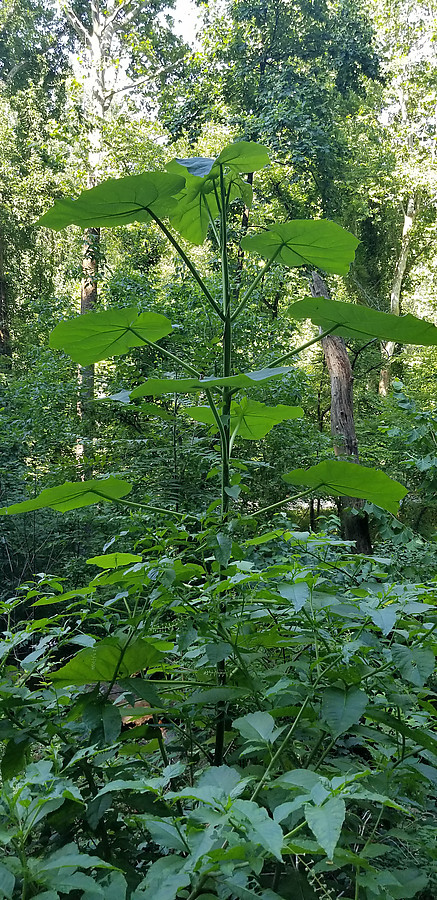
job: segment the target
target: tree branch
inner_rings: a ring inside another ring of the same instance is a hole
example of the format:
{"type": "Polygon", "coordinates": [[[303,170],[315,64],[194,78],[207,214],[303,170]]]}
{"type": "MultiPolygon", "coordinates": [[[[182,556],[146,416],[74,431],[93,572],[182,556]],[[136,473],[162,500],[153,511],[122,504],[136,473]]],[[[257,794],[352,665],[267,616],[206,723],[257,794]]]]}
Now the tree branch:
{"type": "Polygon", "coordinates": [[[71,8],[67,3],[61,3],[61,8],[65,15],[68,20],[78,36],[84,40],[91,47],[91,38],[89,33],[71,8]]]}

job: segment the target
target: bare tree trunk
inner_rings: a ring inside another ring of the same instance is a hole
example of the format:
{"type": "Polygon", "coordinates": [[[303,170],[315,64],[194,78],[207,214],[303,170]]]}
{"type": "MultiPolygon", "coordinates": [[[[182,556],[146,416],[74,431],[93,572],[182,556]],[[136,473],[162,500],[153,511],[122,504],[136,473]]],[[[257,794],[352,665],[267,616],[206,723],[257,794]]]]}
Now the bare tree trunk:
{"type": "MultiPolygon", "coordinates": [[[[96,307],[98,292],[98,276],[100,241],[100,228],[91,228],[86,230],[84,234],[82,267],[83,275],[81,286],[81,315],[92,311],[96,307]]],[[[92,403],[94,396],[94,365],[79,367],[80,390],[79,413],[80,417],[86,420],[89,427],[92,417],[92,403]]]]}
{"type": "MultiPolygon", "coordinates": [[[[390,312],[394,315],[401,316],[401,292],[407,264],[410,246],[411,232],[414,222],[416,211],[416,206],[414,197],[410,197],[408,201],[406,210],[404,214],[404,218],[401,247],[394,274],[390,297],[390,312]]],[[[387,396],[390,385],[390,372],[392,363],[396,348],[395,342],[390,341],[380,346],[386,359],[380,373],[379,392],[381,396],[387,396]]]]}
{"type": "Polygon", "coordinates": [[[0,233],[0,356],[11,357],[12,353],[10,340],[9,323],[9,314],[7,288],[4,267],[4,252],[2,235],[0,233]]]}
{"type": "MultiPolygon", "coordinates": [[[[359,463],[358,447],[355,429],[353,407],[353,374],[344,339],[334,335],[328,335],[321,341],[331,384],[331,432],[336,456],[351,458],[359,463]]],[[[340,503],[343,536],[347,540],[356,541],[356,552],[370,554],[372,550],[367,514],[354,515],[350,510],[351,506],[362,511],[363,501],[359,499],[342,497],[340,503]]],[[[311,290],[312,296],[322,296],[329,299],[330,295],[326,284],[317,272],[313,272],[311,290]]]]}

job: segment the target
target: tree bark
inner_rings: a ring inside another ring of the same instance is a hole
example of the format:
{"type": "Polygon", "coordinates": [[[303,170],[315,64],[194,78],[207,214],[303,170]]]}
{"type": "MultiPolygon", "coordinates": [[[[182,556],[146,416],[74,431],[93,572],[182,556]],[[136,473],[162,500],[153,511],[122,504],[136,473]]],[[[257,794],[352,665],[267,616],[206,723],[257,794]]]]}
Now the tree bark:
{"type": "Polygon", "coordinates": [[[0,356],[11,357],[12,353],[10,340],[9,321],[9,314],[7,288],[4,267],[4,252],[2,235],[0,233],[0,356]]]}
{"type": "MultiPolygon", "coordinates": [[[[415,218],[416,210],[415,198],[411,196],[408,201],[406,210],[404,214],[404,220],[400,253],[396,265],[390,296],[390,312],[394,315],[401,316],[401,293],[409,254],[411,238],[411,231],[413,227],[415,218]]],[[[379,385],[379,394],[386,397],[390,387],[390,374],[392,363],[396,348],[396,343],[391,341],[381,345],[381,350],[385,357],[385,362],[381,370],[379,385]]]]}
{"type": "MultiPolygon", "coordinates": [[[[359,462],[358,446],[355,429],[353,407],[353,374],[344,339],[334,335],[328,335],[321,340],[322,346],[331,384],[331,432],[333,439],[334,451],[337,457],[351,458],[355,462],[359,462]]],[[[359,516],[350,512],[350,506],[360,511],[364,505],[362,499],[342,497],[339,502],[343,538],[356,542],[356,552],[370,554],[372,550],[367,513],[362,512],[359,516]]],[[[327,285],[317,272],[313,272],[311,290],[312,296],[321,296],[329,299],[330,295],[327,285]]]]}

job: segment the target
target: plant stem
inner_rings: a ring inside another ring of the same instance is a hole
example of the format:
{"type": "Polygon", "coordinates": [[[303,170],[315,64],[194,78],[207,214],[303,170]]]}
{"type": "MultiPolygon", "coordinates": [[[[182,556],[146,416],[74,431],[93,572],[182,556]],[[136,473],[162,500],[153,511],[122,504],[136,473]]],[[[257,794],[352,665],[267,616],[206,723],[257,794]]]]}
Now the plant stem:
{"type": "Polygon", "coordinates": [[[115,499],[112,501],[135,508],[141,509],[173,516],[182,519],[187,518],[197,521],[197,517],[190,514],[178,512],[170,509],[153,506],[149,504],[143,504],[138,502],[122,499],[115,499]]]}
{"type": "Polygon", "coordinates": [[[201,289],[210,304],[219,317],[223,320],[224,318],[222,311],[210,292],[203,280],[200,274],[179,243],[173,235],[160,219],[148,208],[148,212],[173,246],[180,257],[184,262],[201,289]]]}
{"type": "Polygon", "coordinates": [[[191,375],[199,379],[201,374],[190,365],[167,349],[152,341],[147,340],[133,328],[129,330],[136,336],[163,355],[175,362],[191,375]]]}
{"type": "MultiPolygon", "coordinates": [[[[225,378],[231,376],[232,344],[231,303],[227,246],[227,201],[224,180],[223,165],[220,169],[220,242],[222,285],[222,306],[224,326],[223,343],[223,362],[222,371],[225,378]]],[[[229,484],[230,421],[231,399],[232,394],[229,387],[224,387],[223,392],[223,400],[220,432],[222,461],[221,474],[221,518],[223,523],[226,519],[229,507],[229,496],[227,492],[229,484]]],[[[220,702],[217,706],[217,720],[215,736],[214,764],[219,767],[223,761],[225,729],[226,721],[226,702],[220,702]]],[[[217,679],[219,686],[224,686],[226,682],[226,668],[225,659],[217,662],[217,679]]],[[[220,614],[224,615],[226,606],[222,603],[220,607],[220,614]]]]}
{"type": "Polygon", "coordinates": [[[264,513],[300,498],[306,496],[321,487],[321,485],[316,486],[318,487],[313,487],[306,490],[298,493],[261,509],[242,518],[252,518],[263,513],[264,513]]]}
{"type": "Polygon", "coordinates": [[[279,253],[282,248],[280,246],[270,260],[269,259],[260,271],[243,296],[240,302],[232,314],[231,319],[233,322],[237,319],[255,289],[266,274],[276,259],[279,253]]]}
{"type": "Polygon", "coordinates": [[[337,324],[322,332],[317,336],[299,347],[292,350],[270,363],[269,364],[269,368],[273,368],[277,366],[296,355],[297,355],[307,348],[320,341],[325,337],[334,332],[340,325],[337,324]]]}

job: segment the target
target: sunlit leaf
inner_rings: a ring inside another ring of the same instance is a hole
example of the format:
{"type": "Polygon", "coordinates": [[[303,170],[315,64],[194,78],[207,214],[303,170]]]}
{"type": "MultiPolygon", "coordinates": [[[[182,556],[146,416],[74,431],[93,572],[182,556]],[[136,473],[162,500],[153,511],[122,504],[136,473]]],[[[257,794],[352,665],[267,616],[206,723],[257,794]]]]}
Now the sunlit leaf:
{"type": "Polygon", "coordinates": [[[244,200],[245,205],[250,207],[252,200],[252,189],[240,175],[248,172],[252,172],[264,167],[269,161],[266,148],[255,143],[243,141],[227,146],[215,161],[209,158],[175,159],[167,165],[168,172],[185,178],[185,186],[178,198],[177,206],[170,216],[170,222],[179,234],[194,244],[201,244],[205,239],[211,219],[215,221],[219,212],[217,197],[217,184],[220,174],[220,166],[223,165],[225,171],[224,178],[226,190],[230,201],[240,197],[244,200]]]}
{"type": "Polygon", "coordinates": [[[30,500],[20,502],[0,509],[0,515],[22,513],[47,508],[62,512],[80,508],[104,501],[119,500],[128,494],[132,490],[132,485],[126,481],[111,477],[107,479],[97,479],[81,482],[67,482],[57,487],[45,489],[36,497],[30,500]]]}
{"type": "Polygon", "coordinates": [[[120,678],[128,677],[136,672],[154,666],[165,654],[153,643],[139,638],[128,644],[126,638],[108,637],[95,643],[93,647],[83,649],[65,665],[56,671],[51,673],[50,677],[56,686],[87,684],[100,681],[111,682],[116,673],[120,678]]]}
{"type": "MultiPolygon", "coordinates": [[[[225,377],[208,376],[200,379],[194,378],[168,379],[149,379],[129,393],[131,399],[146,396],[158,396],[163,394],[179,392],[194,392],[207,389],[211,390],[226,387],[237,389],[254,387],[274,378],[287,374],[292,371],[291,367],[279,367],[275,368],[267,368],[251,372],[225,377]]],[[[119,398],[124,402],[124,391],[123,396],[119,398]]],[[[119,399],[113,396],[112,399],[119,399]]]]}
{"type": "Polygon", "coordinates": [[[229,145],[221,152],[216,161],[216,166],[223,165],[228,166],[240,173],[249,173],[257,171],[267,166],[270,162],[268,152],[266,147],[254,142],[240,141],[229,145]]]}
{"type": "Polygon", "coordinates": [[[407,494],[407,489],[402,485],[379,470],[364,467],[354,463],[338,460],[326,460],[308,469],[297,469],[282,476],[288,484],[305,486],[331,496],[344,496],[365,499],[397,515],[400,500],[407,494]]]}
{"type": "Polygon", "coordinates": [[[150,341],[155,342],[172,332],[172,326],[169,320],[161,314],[149,312],[141,313],[134,307],[120,309],[116,308],[97,312],[93,312],[59,323],[50,335],[50,348],[61,349],[68,353],[74,361],[86,367],[102,359],[108,359],[128,352],[131,348],[145,345],[150,341]]]}
{"type": "Polygon", "coordinates": [[[241,248],[250,253],[258,253],[267,260],[275,257],[277,261],[289,267],[308,265],[315,266],[327,272],[337,274],[346,274],[354,257],[356,248],[359,242],[352,234],[330,220],[296,220],[271,226],[265,232],[245,237],[241,242],[241,248]]]}
{"type": "MultiPolygon", "coordinates": [[[[270,407],[257,401],[243,397],[240,403],[232,402],[231,409],[230,427],[232,433],[236,432],[244,440],[257,440],[262,438],[277,424],[303,416],[303,410],[299,407],[288,406],[280,404],[274,407],[270,407]]],[[[183,411],[196,421],[217,428],[213,414],[210,407],[188,407],[183,411]]]]}
{"type": "Polygon", "coordinates": [[[58,231],[72,224],[85,228],[96,227],[111,227],[123,225],[133,222],[146,222],[150,220],[150,210],[160,217],[168,215],[176,204],[174,197],[183,189],[185,182],[180,174],[152,172],[139,175],[129,176],[119,179],[109,179],[88,190],[83,191],[77,199],[63,198],[56,201],[54,206],[35,223],[58,231]]]}
{"type": "Polygon", "coordinates": [[[367,341],[373,338],[380,340],[409,344],[429,346],[437,345],[437,327],[425,320],[419,319],[412,315],[396,316],[388,313],[384,313],[366,306],[318,297],[314,298],[306,298],[293,304],[290,309],[290,315],[295,318],[302,319],[310,318],[314,324],[321,326],[324,331],[336,325],[335,334],[367,341]]]}
{"type": "Polygon", "coordinates": [[[86,560],[87,564],[92,564],[104,569],[111,568],[117,568],[121,566],[133,564],[142,561],[142,557],[131,553],[125,553],[116,552],[93,557],[86,560]]]}

